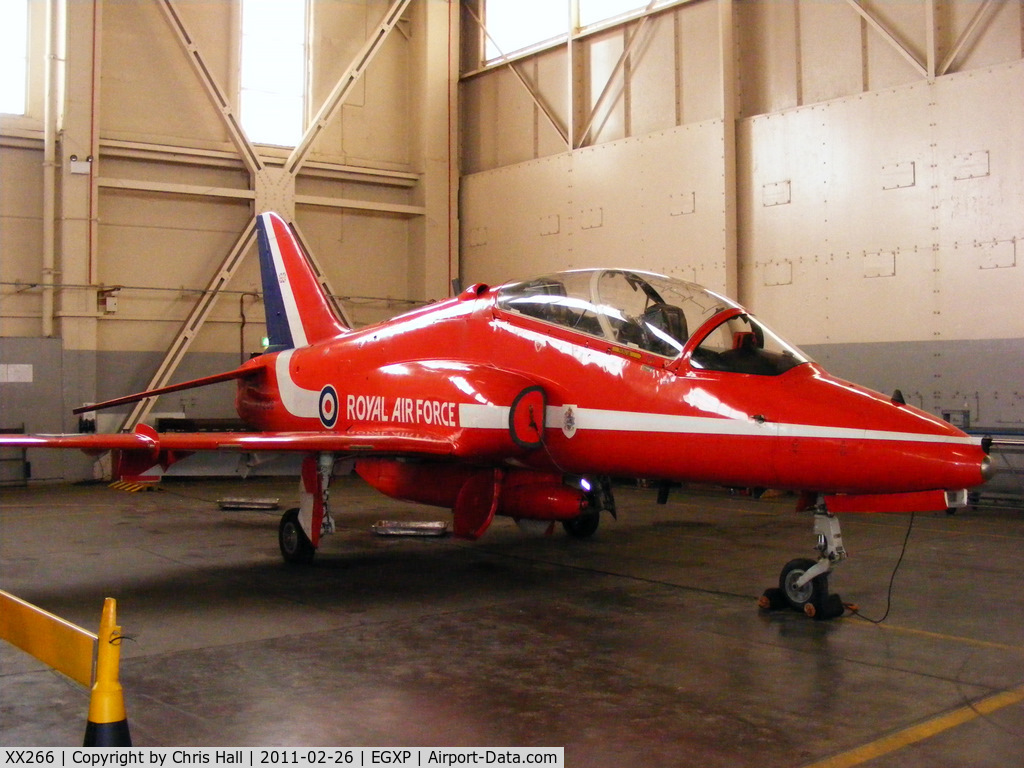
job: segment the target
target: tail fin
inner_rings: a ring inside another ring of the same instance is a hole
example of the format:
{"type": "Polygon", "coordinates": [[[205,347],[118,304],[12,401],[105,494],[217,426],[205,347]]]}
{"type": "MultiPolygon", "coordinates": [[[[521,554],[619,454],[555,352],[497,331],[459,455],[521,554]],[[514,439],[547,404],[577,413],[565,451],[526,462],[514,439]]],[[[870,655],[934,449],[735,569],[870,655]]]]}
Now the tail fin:
{"type": "Polygon", "coordinates": [[[278,214],[264,213],[258,216],[257,227],[260,263],[270,351],[276,351],[304,346],[345,333],[349,328],[336,314],[291,228],[278,214]]]}

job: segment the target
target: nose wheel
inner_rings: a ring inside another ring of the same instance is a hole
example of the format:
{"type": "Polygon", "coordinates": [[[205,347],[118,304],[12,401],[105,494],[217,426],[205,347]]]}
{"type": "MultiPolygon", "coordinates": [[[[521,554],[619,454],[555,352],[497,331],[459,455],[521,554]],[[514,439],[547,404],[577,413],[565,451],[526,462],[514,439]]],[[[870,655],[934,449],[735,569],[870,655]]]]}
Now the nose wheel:
{"type": "Polygon", "coordinates": [[[824,504],[819,504],[815,512],[815,529],[818,539],[819,559],[799,558],[791,560],[781,569],[777,587],[766,589],[758,602],[760,608],[771,611],[789,608],[818,620],[824,620],[839,617],[844,613],[845,607],[840,597],[829,592],[829,576],[834,566],[847,557],[838,520],[824,508],[824,504]]]}

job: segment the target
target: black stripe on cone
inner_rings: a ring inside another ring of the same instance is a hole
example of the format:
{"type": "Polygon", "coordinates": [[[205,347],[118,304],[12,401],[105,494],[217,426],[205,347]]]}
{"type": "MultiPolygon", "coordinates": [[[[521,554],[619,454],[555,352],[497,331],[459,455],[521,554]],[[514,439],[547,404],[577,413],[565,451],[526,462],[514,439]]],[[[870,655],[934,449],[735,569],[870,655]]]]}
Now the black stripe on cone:
{"type": "Polygon", "coordinates": [[[127,719],[116,722],[108,723],[95,723],[88,721],[83,746],[88,747],[131,747],[132,743],[127,719]]]}

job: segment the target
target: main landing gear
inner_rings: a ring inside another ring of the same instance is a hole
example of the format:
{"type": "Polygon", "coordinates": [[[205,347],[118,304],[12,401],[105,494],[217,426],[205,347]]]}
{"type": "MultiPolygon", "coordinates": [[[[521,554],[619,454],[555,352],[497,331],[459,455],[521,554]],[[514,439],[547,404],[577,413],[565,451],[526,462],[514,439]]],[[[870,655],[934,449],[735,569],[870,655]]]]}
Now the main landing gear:
{"type": "Polygon", "coordinates": [[[287,510],[281,518],[278,531],[279,546],[283,558],[287,563],[306,565],[312,563],[321,537],[335,531],[335,524],[329,510],[329,486],[335,463],[334,453],[324,453],[306,455],[303,461],[300,485],[300,507],[287,510]]]}
{"type": "Polygon", "coordinates": [[[778,587],[766,589],[758,603],[761,608],[767,610],[780,610],[788,607],[818,620],[836,618],[844,613],[845,607],[839,595],[829,593],[829,576],[834,566],[847,557],[838,519],[826,509],[824,501],[820,499],[814,509],[814,527],[818,541],[816,546],[819,556],[816,561],[809,558],[799,558],[789,561],[783,568],[779,577],[778,587]]]}
{"type": "Polygon", "coordinates": [[[313,562],[316,550],[299,521],[300,508],[292,508],[285,512],[280,521],[278,532],[280,550],[285,562],[292,564],[309,564],[313,562]]]}

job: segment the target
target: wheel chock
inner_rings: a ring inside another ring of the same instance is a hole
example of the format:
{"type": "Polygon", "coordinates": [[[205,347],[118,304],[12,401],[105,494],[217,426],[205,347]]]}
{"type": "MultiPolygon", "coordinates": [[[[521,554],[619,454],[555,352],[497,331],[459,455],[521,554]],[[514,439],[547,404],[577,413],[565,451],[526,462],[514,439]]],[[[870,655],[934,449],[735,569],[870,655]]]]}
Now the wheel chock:
{"type": "Polygon", "coordinates": [[[788,606],[783,590],[779,588],[767,588],[758,600],[758,605],[761,610],[771,611],[782,610],[788,606]]]}
{"type": "MultiPolygon", "coordinates": [[[[806,616],[818,620],[826,620],[841,616],[849,606],[845,604],[837,594],[828,594],[820,602],[813,600],[804,604],[803,611],[806,616]]],[[[772,611],[787,609],[789,604],[782,589],[778,588],[767,588],[758,600],[758,606],[761,610],[772,611]]]]}
{"type": "Polygon", "coordinates": [[[820,605],[815,605],[814,601],[804,604],[804,613],[809,617],[820,621],[835,618],[842,616],[846,608],[838,594],[829,594],[825,596],[820,605]]]}

